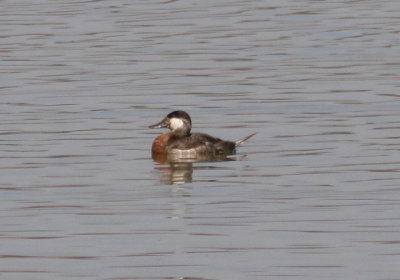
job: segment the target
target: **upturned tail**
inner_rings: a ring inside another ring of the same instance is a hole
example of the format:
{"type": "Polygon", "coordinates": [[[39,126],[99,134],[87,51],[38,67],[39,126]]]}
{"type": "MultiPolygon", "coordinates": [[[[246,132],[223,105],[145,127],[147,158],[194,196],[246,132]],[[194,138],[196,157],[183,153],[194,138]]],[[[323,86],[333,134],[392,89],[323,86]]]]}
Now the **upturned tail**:
{"type": "Polygon", "coordinates": [[[244,138],[240,140],[235,141],[235,147],[237,147],[241,145],[241,144],[249,139],[255,135],[259,133],[258,132],[254,132],[256,133],[251,134],[244,138]]]}

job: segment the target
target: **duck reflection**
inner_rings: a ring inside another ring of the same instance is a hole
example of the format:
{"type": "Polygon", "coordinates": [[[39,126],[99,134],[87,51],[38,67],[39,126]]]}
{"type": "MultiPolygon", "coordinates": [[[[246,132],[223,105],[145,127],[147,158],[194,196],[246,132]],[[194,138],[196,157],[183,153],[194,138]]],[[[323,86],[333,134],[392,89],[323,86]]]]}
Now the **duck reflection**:
{"type": "Polygon", "coordinates": [[[204,156],[193,158],[182,158],[176,155],[169,155],[153,154],[153,160],[159,164],[154,168],[160,172],[161,172],[160,181],[165,184],[170,184],[170,185],[186,183],[192,183],[193,169],[204,169],[204,166],[193,166],[193,164],[204,162],[212,162],[231,161],[235,159],[224,156],[204,156]]]}
{"type": "Polygon", "coordinates": [[[177,184],[188,183],[192,182],[193,167],[191,163],[171,163],[171,164],[163,166],[159,166],[155,168],[157,170],[161,172],[161,174],[160,181],[165,184],[173,185],[177,184]]]}

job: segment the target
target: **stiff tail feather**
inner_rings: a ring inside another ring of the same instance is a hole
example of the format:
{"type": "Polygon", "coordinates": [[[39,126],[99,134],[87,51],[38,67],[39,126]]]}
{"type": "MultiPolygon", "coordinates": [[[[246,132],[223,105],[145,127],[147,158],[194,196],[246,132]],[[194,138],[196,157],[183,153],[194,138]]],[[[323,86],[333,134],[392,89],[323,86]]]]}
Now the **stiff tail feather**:
{"type": "Polygon", "coordinates": [[[256,133],[253,133],[244,138],[240,140],[235,141],[235,147],[237,147],[241,145],[241,144],[249,139],[255,135],[259,133],[258,132],[254,132],[256,133]]]}

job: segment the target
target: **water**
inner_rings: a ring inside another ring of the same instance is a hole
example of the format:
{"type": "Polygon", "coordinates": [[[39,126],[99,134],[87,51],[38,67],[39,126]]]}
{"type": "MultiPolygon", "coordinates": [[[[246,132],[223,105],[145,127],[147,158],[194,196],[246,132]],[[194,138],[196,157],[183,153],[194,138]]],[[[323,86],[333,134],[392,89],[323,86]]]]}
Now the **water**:
{"type": "Polygon", "coordinates": [[[23,1],[2,1],[0,15],[1,94],[0,107],[0,279],[357,279],[398,279],[400,274],[400,172],[400,127],[399,78],[400,71],[399,2],[394,1],[71,1],[36,0],[29,4],[23,1]],[[150,145],[159,132],[146,128],[174,109],[187,110],[191,115],[196,130],[229,140],[239,139],[255,131],[260,132],[240,148],[239,153],[230,161],[181,165],[161,165],[151,160],[150,145]]]}

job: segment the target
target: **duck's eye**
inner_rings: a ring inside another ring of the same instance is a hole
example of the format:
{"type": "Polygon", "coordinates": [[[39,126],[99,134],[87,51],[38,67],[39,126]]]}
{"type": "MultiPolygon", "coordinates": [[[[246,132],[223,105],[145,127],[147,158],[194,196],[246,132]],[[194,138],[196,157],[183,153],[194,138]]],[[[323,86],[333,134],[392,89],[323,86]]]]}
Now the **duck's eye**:
{"type": "Polygon", "coordinates": [[[171,118],[169,122],[169,125],[170,129],[174,130],[180,128],[184,126],[184,121],[183,123],[182,119],[176,118],[171,118]]]}

